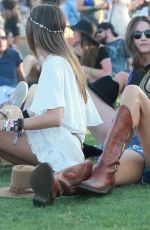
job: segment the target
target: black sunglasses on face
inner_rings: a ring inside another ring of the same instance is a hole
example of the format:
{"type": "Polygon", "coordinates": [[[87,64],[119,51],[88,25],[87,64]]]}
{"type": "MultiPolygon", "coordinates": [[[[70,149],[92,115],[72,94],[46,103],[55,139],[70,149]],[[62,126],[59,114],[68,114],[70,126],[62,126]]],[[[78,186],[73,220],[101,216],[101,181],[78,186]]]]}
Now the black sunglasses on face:
{"type": "Polygon", "coordinates": [[[5,40],[6,38],[6,36],[0,36],[0,39],[5,40]]]}
{"type": "Polygon", "coordinates": [[[141,31],[134,31],[132,35],[134,39],[140,39],[142,37],[142,33],[144,33],[145,37],[149,39],[150,39],[150,28],[149,30],[141,31]]]}

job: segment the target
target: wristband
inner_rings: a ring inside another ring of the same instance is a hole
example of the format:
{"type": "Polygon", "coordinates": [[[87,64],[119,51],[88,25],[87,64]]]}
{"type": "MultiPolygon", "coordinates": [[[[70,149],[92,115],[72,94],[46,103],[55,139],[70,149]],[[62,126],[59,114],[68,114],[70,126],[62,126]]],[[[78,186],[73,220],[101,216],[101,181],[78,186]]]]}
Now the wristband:
{"type": "Polygon", "coordinates": [[[5,130],[6,132],[11,131],[13,131],[19,135],[20,131],[21,133],[24,127],[24,120],[22,119],[14,120],[8,119],[10,120],[6,120],[4,124],[5,130]]]}
{"type": "Polygon", "coordinates": [[[89,74],[92,78],[94,71],[94,70],[95,69],[91,68],[89,70],[89,74]]]}
{"type": "Polygon", "coordinates": [[[88,11],[92,11],[93,9],[93,7],[91,6],[86,6],[88,7],[88,11]]]}
{"type": "Polygon", "coordinates": [[[6,132],[10,131],[14,131],[15,129],[15,125],[13,120],[6,120],[5,123],[4,128],[5,126],[5,130],[6,132]]]}

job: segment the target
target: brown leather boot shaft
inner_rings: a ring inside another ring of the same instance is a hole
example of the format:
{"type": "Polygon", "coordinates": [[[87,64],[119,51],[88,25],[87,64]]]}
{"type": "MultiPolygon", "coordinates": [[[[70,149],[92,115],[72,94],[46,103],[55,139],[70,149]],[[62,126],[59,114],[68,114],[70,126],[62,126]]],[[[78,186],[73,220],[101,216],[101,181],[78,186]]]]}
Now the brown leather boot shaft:
{"type": "Polygon", "coordinates": [[[119,109],[116,118],[113,123],[113,125],[110,131],[107,136],[105,141],[103,153],[98,160],[98,161],[93,170],[92,176],[86,181],[82,182],[80,186],[81,188],[98,193],[107,193],[112,187],[115,183],[115,179],[114,175],[117,170],[117,166],[119,163],[119,159],[121,156],[125,147],[128,142],[130,137],[130,133],[132,132],[132,124],[133,126],[131,115],[129,110],[126,106],[122,105],[119,109]]]}
{"type": "Polygon", "coordinates": [[[130,136],[132,133],[132,126],[133,124],[130,112],[128,108],[124,105],[121,105],[119,109],[115,120],[114,121],[111,129],[106,138],[104,145],[103,157],[108,158],[112,158],[112,161],[116,159],[117,160],[119,159],[124,149],[130,138],[130,136]]]}
{"type": "Polygon", "coordinates": [[[83,163],[67,168],[62,171],[58,173],[55,173],[54,178],[54,185],[53,194],[53,198],[54,200],[56,196],[65,195],[70,195],[74,194],[76,188],[82,181],[87,179],[91,176],[92,170],[92,162],[89,160],[85,160],[83,163]]]}

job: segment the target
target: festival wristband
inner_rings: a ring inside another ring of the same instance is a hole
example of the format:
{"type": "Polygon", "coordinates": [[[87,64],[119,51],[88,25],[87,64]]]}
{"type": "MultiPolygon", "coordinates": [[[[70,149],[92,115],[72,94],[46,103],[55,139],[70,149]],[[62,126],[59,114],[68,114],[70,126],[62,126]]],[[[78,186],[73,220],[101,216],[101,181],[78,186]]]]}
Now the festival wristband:
{"type": "Polygon", "coordinates": [[[88,11],[93,11],[93,7],[91,6],[86,6],[88,7],[88,11]]]}
{"type": "Polygon", "coordinates": [[[90,68],[89,71],[89,75],[92,77],[94,73],[94,69],[92,68],[90,68]]]}
{"type": "Polygon", "coordinates": [[[4,128],[5,126],[5,130],[6,132],[13,131],[14,131],[15,127],[14,126],[14,121],[12,120],[6,120],[5,123],[4,128]]]}
{"type": "Polygon", "coordinates": [[[10,119],[5,121],[5,125],[3,126],[5,126],[5,130],[6,132],[11,131],[15,131],[13,132],[17,133],[21,132],[24,127],[24,120],[23,119],[13,120],[10,119]]]}

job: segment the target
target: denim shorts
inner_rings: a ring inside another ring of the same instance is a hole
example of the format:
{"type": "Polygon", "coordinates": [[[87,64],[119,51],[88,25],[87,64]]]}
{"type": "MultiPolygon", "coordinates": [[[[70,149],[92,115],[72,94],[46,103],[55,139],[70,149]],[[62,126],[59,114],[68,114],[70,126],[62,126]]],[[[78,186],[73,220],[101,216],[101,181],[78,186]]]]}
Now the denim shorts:
{"type": "Polygon", "coordinates": [[[145,184],[150,184],[150,169],[146,163],[145,160],[145,158],[142,146],[139,144],[137,145],[135,144],[128,147],[129,150],[132,150],[138,153],[144,160],[144,166],[143,173],[139,181],[137,182],[144,185],[145,184]]]}
{"type": "MultiPolygon", "coordinates": [[[[143,173],[139,181],[138,182],[138,183],[143,184],[150,184],[150,168],[148,166],[145,161],[145,158],[144,154],[143,149],[140,143],[139,138],[136,132],[135,132],[132,138],[128,144],[126,149],[135,151],[136,152],[144,159],[144,166],[143,173]]],[[[103,149],[103,146],[100,146],[101,149],[103,149]]]]}

